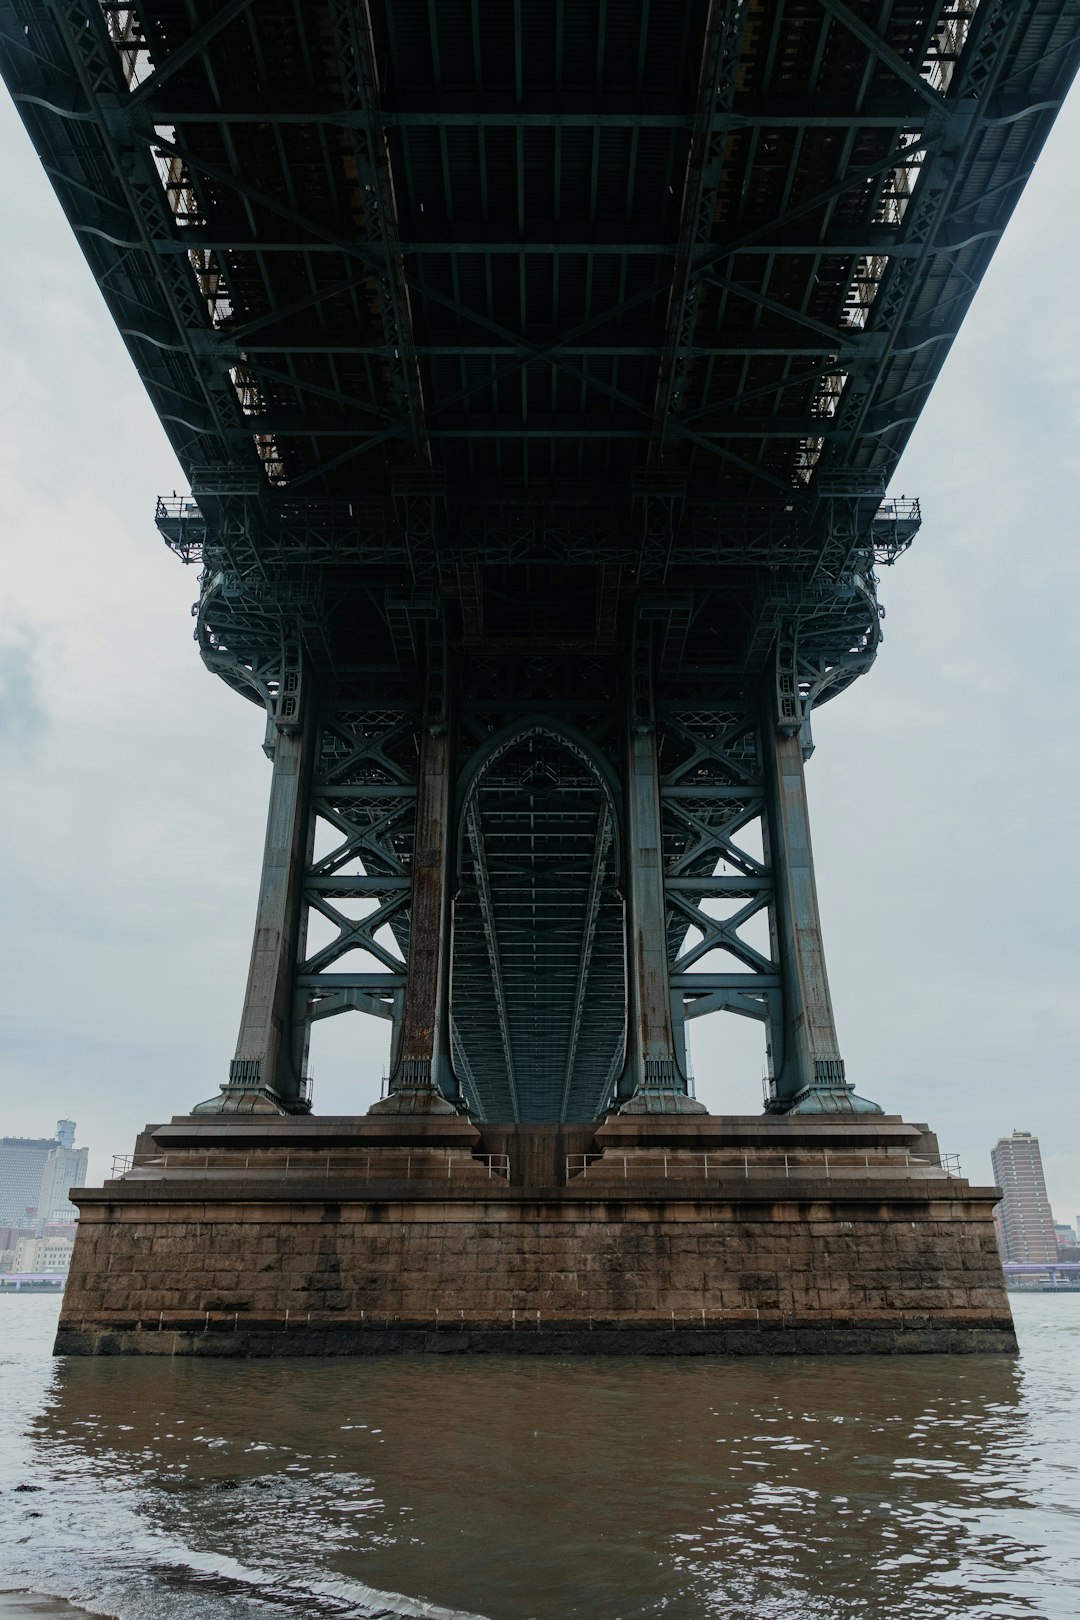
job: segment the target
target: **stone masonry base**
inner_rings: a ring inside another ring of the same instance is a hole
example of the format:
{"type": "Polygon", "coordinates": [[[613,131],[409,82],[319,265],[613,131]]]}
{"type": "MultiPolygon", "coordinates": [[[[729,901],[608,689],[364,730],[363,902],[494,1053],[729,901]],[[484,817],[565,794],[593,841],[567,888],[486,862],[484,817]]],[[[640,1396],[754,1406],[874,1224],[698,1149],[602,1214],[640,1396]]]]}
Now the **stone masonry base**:
{"type": "Polygon", "coordinates": [[[56,1346],[57,1353],[252,1356],[413,1353],[632,1354],[780,1354],[1014,1351],[1016,1342],[991,1222],[998,1189],[974,1187],[941,1169],[930,1133],[890,1116],[813,1120],[699,1117],[612,1118],[598,1127],[475,1127],[463,1119],[176,1119],[141,1135],[130,1170],[102,1188],[79,1189],[80,1225],[56,1346]]]}
{"type": "Polygon", "coordinates": [[[728,1356],[1015,1353],[1017,1343],[1011,1326],[996,1328],[912,1323],[896,1329],[838,1323],[780,1329],[775,1326],[718,1327],[705,1330],[646,1328],[616,1329],[583,1325],[553,1329],[472,1331],[390,1328],[339,1324],[323,1329],[262,1330],[256,1325],[196,1332],[60,1328],[54,1349],[57,1355],[172,1355],[224,1357],[307,1357],[421,1354],[728,1356]]]}

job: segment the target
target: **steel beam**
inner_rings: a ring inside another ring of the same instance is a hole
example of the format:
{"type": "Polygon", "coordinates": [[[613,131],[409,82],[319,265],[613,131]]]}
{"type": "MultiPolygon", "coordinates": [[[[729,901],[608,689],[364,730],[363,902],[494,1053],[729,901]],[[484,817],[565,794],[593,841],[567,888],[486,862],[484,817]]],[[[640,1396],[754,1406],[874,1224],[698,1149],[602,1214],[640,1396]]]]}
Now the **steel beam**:
{"type": "Polygon", "coordinates": [[[659,373],[651,423],[650,466],[656,468],[664,461],[668,433],[679,426],[678,413],[683,409],[688,363],[687,352],[695,338],[700,288],[695,275],[702,245],[711,239],[717,193],[725,163],[725,142],[734,105],[742,38],[748,11],[740,0],[709,0],[694,130],[690,142],[683,185],[678,251],[671,280],[666,323],[666,352],[659,373]]]}
{"type": "Polygon", "coordinates": [[[571,1022],[559,1118],[566,1121],[583,1021],[587,1015],[589,996],[589,979],[602,893],[604,866],[613,831],[609,812],[605,803],[599,816],[585,914],[577,979],[577,988],[571,1022]]]}
{"type": "Polygon", "coordinates": [[[367,0],[328,0],[339,74],[348,110],[361,116],[350,128],[350,147],[361,192],[360,214],[367,243],[380,251],[383,263],[377,282],[379,312],[390,352],[387,365],[397,414],[407,422],[413,452],[422,466],[429,460],[424,434],[423,394],[414,347],[413,319],[402,258],[389,155],[379,113],[379,76],[375,62],[371,20],[367,0]]]}
{"type": "Polygon", "coordinates": [[[823,9],[863,44],[874,58],[881,63],[911,92],[923,103],[930,116],[939,118],[947,115],[947,105],[943,97],[902,57],[890,46],[886,40],[840,0],[818,0],[823,9]]]}
{"type": "Polygon", "coordinates": [[[514,1061],[514,1044],[502,968],[502,948],[496,924],[494,901],[479,810],[475,798],[470,802],[466,815],[466,827],[474,869],[480,914],[489,964],[491,994],[496,1013],[505,1067],[505,1083],[509,1094],[513,1121],[520,1122],[521,1115],[514,1061]]]}
{"type": "Polygon", "coordinates": [[[210,43],[218,34],[251,6],[254,0],[226,0],[216,13],[193,31],[185,41],[160,62],[146,78],[132,88],[126,107],[131,108],[158,95],[163,84],[179,69],[203,54],[210,43]]]}

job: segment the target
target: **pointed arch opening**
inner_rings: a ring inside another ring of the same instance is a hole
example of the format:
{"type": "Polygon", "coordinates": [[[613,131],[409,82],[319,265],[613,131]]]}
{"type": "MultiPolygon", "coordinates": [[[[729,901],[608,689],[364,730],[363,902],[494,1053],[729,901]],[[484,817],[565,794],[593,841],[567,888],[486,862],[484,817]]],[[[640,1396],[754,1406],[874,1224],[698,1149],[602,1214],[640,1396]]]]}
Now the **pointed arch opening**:
{"type": "Polygon", "coordinates": [[[454,1070],[470,1105],[482,1119],[526,1122],[588,1120],[602,1113],[624,1061],[627,1013],[624,906],[621,892],[618,809],[605,766],[582,740],[553,725],[536,722],[497,739],[467,775],[460,810],[451,961],[451,1035],[454,1070]]]}

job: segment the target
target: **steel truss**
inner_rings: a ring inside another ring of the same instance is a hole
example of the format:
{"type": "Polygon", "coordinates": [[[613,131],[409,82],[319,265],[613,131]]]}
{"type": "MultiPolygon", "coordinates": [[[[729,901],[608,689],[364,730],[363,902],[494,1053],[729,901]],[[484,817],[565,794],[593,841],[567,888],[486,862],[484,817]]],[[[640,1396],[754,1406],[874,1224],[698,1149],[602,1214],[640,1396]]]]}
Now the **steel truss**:
{"type": "Polygon", "coordinates": [[[845,1095],[811,890],[792,879],[792,815],[798,849],[807,846],[802,771],[809,699],[791,631],[781,639],[770,684],[731,680],[725,690],[664,677],[662,645],[652,620],[641,618],[634,655],[522,659],[509,687],[501,659],[463,656],[450,668],[437,629],[424,648],[423,706],[410,682],[385,680],[378,697],[314,686],[293,643],[265,679],[274,770],[261,904],[241,1035],[227,1090],[296,1110],[307,1106],[306,1056],[312,1023],[353,1010],[392,1020],[391,1077],[398,1091],[435,1090],[477,1118],[586,1120],[645,1091],[684,1097],[690,1088],[685,1021],[723,1010],[766,1024],[774,1106],[787,1106],[827,1080],[832,1094],[845,1095]]]}

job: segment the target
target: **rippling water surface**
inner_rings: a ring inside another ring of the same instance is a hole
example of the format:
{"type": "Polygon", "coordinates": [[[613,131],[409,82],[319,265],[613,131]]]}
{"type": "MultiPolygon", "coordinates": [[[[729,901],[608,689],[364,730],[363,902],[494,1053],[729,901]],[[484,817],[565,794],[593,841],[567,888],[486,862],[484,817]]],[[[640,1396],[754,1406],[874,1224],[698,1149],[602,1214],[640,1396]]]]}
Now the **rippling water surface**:
{"type": "Polygon", "coordinates": [[[0,1299],[1,1424],[0,1586],[60,1594],[123,1620],[270,1620],[290,1616],[483,1616],[487,1620],[712,1620],[830,1620],[839,1616],[1071,1620],[1080,1614],[1080,1296],[1033,1295],[1016,1301],[1021,1358],[536,1361],[514,1358],[242,1363],[118,1359],[51,1361],[57,1301],[41,1296],[0,1299]]]}

